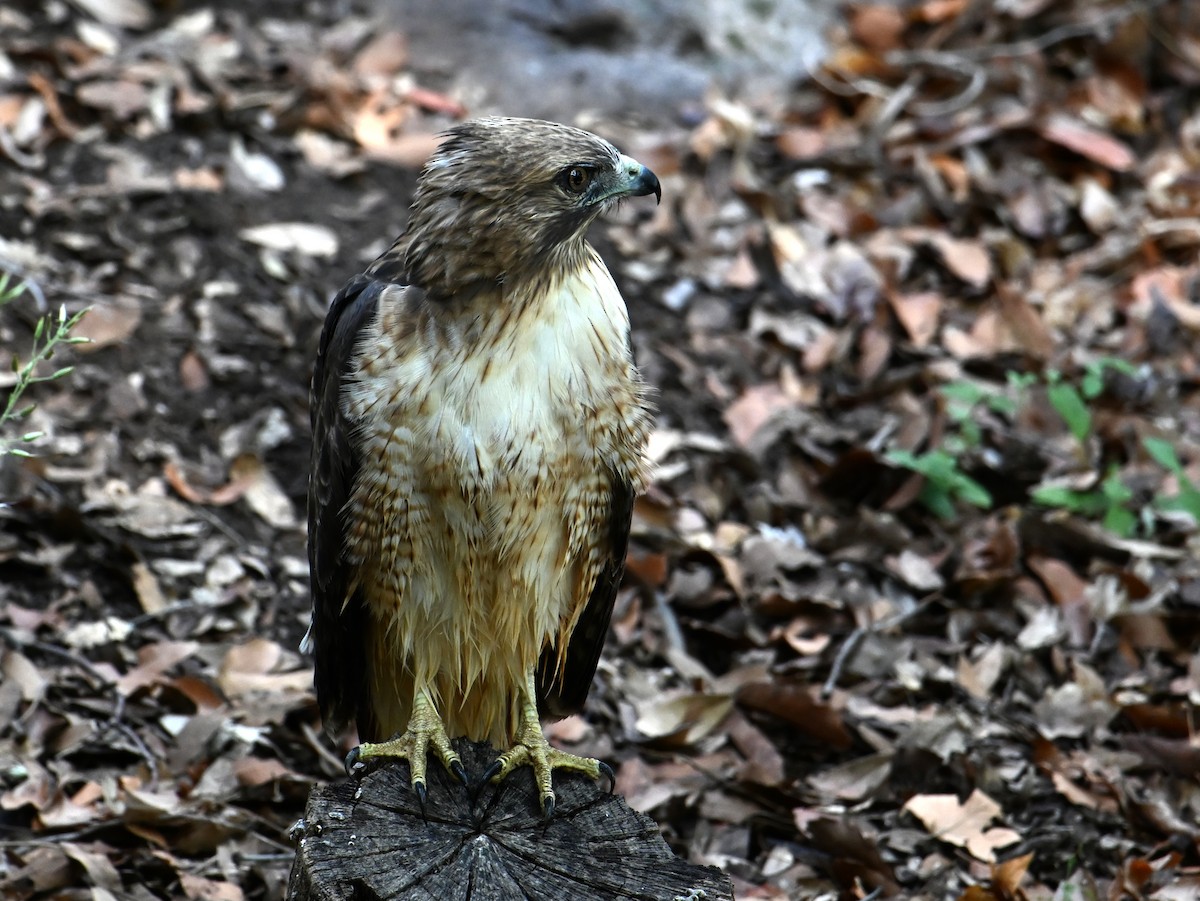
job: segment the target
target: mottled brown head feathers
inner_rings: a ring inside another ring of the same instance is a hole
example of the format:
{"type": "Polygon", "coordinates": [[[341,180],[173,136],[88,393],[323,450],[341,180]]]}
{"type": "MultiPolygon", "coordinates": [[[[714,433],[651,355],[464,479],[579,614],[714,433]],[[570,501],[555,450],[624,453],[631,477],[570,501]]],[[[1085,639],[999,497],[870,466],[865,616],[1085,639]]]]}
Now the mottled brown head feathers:
{"type": "Polygon", "coordinates": [[[588,225],[603,210],[624,196],[659,192],[658,181],[650,171],[591,133],[564,125],[532,119],[482,118],[455,126],[424,168],[417,184],[408,229],[392,250],[373,267],[421,287],[434,299],[447,298],[582,264],[586,249],[584,234],[588,225]]]}

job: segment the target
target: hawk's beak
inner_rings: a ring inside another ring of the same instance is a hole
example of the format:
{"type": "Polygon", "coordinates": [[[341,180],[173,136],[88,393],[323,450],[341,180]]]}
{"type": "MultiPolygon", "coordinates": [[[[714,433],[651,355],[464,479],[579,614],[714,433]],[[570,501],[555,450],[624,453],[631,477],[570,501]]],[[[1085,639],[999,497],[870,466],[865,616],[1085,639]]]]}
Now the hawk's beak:
{"type": "Polygon", "coordinates": [[[658,178],[650,169],[629,157],[621,155],[621,169],[624,180],[624,186],[621,193],[627,196],[642,196],[654,194],[657,203],[661,202],[661,186],[658,178]]]}

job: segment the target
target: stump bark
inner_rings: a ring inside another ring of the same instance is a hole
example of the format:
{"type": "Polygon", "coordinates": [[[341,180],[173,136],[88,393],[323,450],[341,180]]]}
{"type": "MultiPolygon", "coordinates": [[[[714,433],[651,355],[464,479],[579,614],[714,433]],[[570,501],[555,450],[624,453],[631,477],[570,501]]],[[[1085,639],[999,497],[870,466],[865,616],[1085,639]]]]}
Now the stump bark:
{"type": "Polygon", "coordinates": [[[719,870],[692,865],[674,856],[652,819],[629,808],[621,799],[579,773],[555,773],[556,809],[550,820],[544,820],[529,766],[520,768],[500,784],[478,784],[478,778],[498,756],[490,745],[459,740],[454,744],[475,784],[465,787],[431,757],[428,773],[428,795],[424,811],[410,786],[408,762],[391,762],[360,778],[319,786],[311,792],[304,819],[295,829],[300,841],[289,882],[288,901],[528,901],[532,899],[571,899],[575,901],[733,901],[732,884],[719,870]]]}

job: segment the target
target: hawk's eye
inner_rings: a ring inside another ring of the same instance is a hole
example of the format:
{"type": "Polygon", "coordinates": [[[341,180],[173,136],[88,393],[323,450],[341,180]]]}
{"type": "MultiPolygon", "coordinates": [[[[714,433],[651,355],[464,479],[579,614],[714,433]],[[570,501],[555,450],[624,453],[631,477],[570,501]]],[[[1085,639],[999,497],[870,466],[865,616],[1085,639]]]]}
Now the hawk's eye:
{"type": "Polygon", "coordinates": [[[561,180],[564,188],[569,192],[575,194],[581,194],[588,186],[592,177],[592,170],[581,166],[573,166],[564,170],[561,175],[561,180]]]}

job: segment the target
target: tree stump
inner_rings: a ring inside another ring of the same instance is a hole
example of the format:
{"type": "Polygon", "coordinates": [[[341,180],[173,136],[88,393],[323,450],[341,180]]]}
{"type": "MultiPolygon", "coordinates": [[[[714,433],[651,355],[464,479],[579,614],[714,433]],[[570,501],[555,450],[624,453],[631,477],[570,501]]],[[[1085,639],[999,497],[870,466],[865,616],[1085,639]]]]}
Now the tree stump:
{"type": "MultiPolygon", "coordinates": [[[[316,787],[310,795],[304,820],[293,830],[300,842],[289,880],[288,901],[529,901],[533,899],[570,899],[574,901],[733,901],[732,884],[719,870],[692,865],[674,856],[651,819],[629,808],[624,801],[579,773],[555,773],[556,808],[550,820],[543,820],[530,767],[521,767],[501,783],[464,786],[431,757],[428,772],[428,795],[424,811],[410,785],[408,762],[389,763],[362,777],[316,787]]],[[[459,740],[454,743],[469,774],[477,779],[498,756],[490,745],[459,740]]]]}

